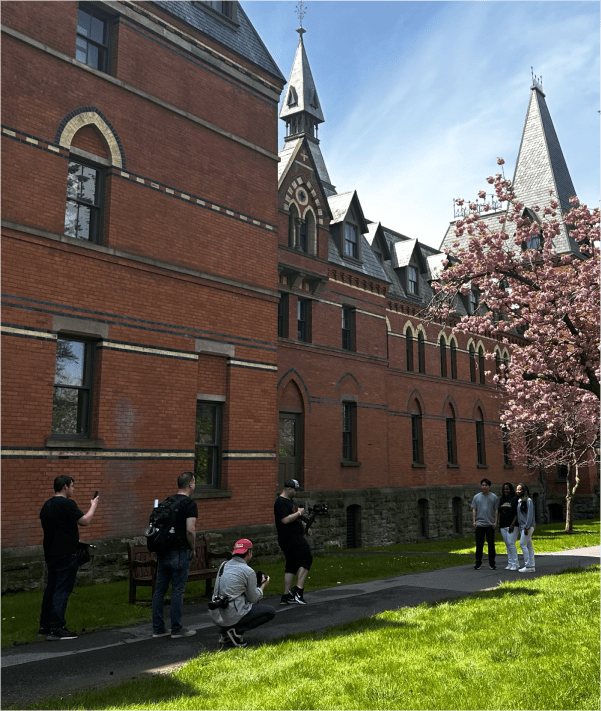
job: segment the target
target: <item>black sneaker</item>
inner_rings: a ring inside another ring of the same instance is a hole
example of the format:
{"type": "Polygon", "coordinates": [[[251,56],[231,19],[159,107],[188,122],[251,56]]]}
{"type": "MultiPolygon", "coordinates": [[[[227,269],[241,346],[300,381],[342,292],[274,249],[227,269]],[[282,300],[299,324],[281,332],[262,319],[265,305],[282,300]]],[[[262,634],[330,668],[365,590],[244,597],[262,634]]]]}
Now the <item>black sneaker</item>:
{"type": "Polygon", "coordinates": [[[481,567],[481,563],[476,563],[474,567],[474,570],[479,570],[481,567]]]}
{"type": "Polygon", "coordinates": [[[40,626],[38,634],[38,637],[46,637],[50,634],[51,630],[50,627],[44,627],[40,626]]]}
{"type": "Polygon", "coordinates": [[[304,598],[304,591],[296,586],[290,590],[293,596],[294,601],[296,604],[305,605],[307,604],[304,598]]]}
{"type": "Polygon", "coordinates": [[[489,565],[489,567],[491,570],[496,570],[497,568],[498,567],[494,564],[489,565]]]}
{"type": "Polygon", "coordinates": [[[244,642],[242,634],[238,634],[234,628],[230,628],[226,633],[226,635],[229,639],[232,645],[237,648],[245,648],[249,645],[244,642]]]}
{"type": "Polygon", "coordinates": [[[70,631],[65,627],[53,630],[52,630],[48,636],[47,635],[47,640],[51,641],[77,639],[78,635],[75,633],[70,631]]]}
{"type": "Polygon", "coordinates": [[[294,603],[294,596],[290,591],[289,593],[283,594],[281,597],[280,605],[288,605],[294,603]]]}

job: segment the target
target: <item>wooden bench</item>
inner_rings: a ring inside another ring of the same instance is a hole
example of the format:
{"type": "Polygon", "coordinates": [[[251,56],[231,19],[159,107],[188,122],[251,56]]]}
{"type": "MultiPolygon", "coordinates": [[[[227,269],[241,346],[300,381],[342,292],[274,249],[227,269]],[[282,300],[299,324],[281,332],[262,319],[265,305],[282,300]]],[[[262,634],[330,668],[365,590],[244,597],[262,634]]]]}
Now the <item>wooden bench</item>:
{"type": "MultiPolygon", "coordinates": [[[[150,586],[153,593],[156,585],[157,565],[156,554],[149,552],[146,546],[132,546],[128,544],[129,582],[129,603],[133,604],[137,601],[136,592],[137,586],[150,586]]],[[[211,551],[209,540],[204,536],[196,541],[195,554],[191,561],[187,582],[193,581],[206,580],[206,594],[210,598],[213,589],[212,580],[216,578],[219,566],[215,566],[215,561],[231,559],[230,551],[218,553],[211,551]]]]}

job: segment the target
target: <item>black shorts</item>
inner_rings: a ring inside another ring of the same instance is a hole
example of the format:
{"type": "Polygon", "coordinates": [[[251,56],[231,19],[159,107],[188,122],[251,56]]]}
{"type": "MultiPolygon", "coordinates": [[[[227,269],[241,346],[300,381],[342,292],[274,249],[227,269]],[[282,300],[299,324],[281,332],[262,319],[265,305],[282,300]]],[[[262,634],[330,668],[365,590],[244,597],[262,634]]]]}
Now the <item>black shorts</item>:
{"type": "Polygon", "coordinates": [[[284,554],[285,558],[285,573],[296,574],[300,567],[310,570],[313,558],[309,545],[304,536],[294,538],[286,541],[278,542],[284,554]]]}

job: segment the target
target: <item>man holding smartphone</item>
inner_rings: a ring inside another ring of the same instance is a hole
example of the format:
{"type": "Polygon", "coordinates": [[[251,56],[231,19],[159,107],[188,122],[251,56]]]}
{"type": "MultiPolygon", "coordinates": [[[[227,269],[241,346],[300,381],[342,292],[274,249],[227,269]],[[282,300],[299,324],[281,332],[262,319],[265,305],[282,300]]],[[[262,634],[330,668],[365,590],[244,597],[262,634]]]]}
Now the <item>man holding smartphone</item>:
{"type": "Polygon", "coordinates": [[[75,583],[78,568],[76,553],[79,541],[79,526],[88,526],[92,520],[99,502],[96,491],[85,516],[73,500],[75,483],[72,477],[62,474],[54,480],[54,496],[44,503],[40,513],[40,518],[44,533],[43,549],[47,567],[47,583],[44,593],[40,621],[39,635],[44,635],[50,640],[76,639],[78,635],[66,628],[65,614],[68,600],[75,583]]]}

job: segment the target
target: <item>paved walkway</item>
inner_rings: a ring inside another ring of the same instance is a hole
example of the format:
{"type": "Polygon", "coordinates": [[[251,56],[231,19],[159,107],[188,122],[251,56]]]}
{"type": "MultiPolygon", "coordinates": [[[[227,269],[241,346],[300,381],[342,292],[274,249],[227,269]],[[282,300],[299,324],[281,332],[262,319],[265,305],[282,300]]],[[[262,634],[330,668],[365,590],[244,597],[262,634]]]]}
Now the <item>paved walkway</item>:
{"type": "MultiPolygon", "coordinates": [[[[32,643],[2,651],[2,708],[15,705],[24,710],[32,700],[55,695],[64,695],[83,689],[97,688],[176,668],[203,651],[216,651],[218,634],[208,616],[206,602],[184,606],[184,625],[198,631],[196,635],[187,639],[151,638],[151,624],[144,623],[131,627],[84,634],[78,640],[32,643]]],[[[504,570],[507,556],[497,555],[498,570],[489,570],[485,559],[482,569],[474,571],[472,564],[321,590],[306,593],[307,606],[279,606],[279,596],[269,596],[264,600],[276,607],[276,616],[271,623],[247,633],[246,640],[252,645],[279,639],[296,632],[315,632],[388,610],[451,599],[495,588],[503,581],[535,578],[578,566],[583,567],[599,562],[600,550],[598,546],[556,553],[536,554],[536,574],[521,574],[504,570]]]]}

